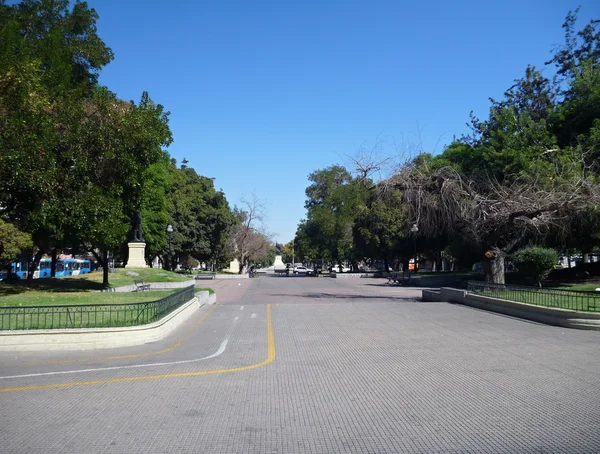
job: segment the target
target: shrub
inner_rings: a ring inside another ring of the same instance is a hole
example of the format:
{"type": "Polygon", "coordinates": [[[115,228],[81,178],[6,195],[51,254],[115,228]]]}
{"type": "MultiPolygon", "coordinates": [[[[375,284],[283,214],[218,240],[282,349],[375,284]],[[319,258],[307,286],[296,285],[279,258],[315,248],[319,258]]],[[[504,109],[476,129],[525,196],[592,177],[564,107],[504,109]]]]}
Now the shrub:
{"type": "Polygon", "coordinates": [[[553,270],[554,266],[558,261],[558,254],[554,249],[537,246],[529,246],[518,251],[511,256],[520,271],[534,278],[536,281],[539,287],[541,287],[541,281],[553,270]]]}

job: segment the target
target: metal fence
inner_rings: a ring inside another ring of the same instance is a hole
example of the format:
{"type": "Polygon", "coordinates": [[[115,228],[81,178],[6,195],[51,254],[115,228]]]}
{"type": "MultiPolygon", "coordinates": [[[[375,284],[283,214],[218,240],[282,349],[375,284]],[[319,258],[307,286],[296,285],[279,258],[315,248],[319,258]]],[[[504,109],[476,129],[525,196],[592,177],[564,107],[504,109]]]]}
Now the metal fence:
{"type": "Polygon", "coordinates": [[[89,305],[36,306],[0,307],[0,330],[19,330],[110,327],[142,325],[158,320],[190,300],[194,297],[194,286],[189,286],[158,300],[139,303],[100,305],[89,305]]]}
{"type": "Polygon", "coordinates": [[[518,302],[541,306],[582,311],[592,311],[596,312],[600,311],[600,292],[591,292],[551,289],[531,287],[511,285],[495,284],[475,281],[469,281],[467,287],[469,293],[518,302]]]}

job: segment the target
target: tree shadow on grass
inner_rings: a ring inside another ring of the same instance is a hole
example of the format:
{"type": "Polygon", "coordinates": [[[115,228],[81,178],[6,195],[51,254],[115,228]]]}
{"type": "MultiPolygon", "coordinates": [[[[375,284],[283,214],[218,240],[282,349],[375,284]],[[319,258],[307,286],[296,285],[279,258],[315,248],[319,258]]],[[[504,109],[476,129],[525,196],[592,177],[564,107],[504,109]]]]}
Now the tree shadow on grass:
{"type": "Polygon", "coordinates": [[[74,278],[65,277],[61,278],[38,279],[30,280],[13,280],[0,282],[0,297],[10,295],[20,294],[28,291],[63,292],[76,292],[100,290],[103,288],[101,282],[96,282],[85,279],[80,279],[74,278]]]}

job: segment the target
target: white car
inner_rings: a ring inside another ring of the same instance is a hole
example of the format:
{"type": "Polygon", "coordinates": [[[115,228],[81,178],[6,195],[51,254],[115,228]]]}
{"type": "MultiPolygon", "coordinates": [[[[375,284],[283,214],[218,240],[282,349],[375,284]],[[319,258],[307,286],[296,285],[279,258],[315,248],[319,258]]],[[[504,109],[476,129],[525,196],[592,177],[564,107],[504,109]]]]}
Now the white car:
{"type": "Polygon", "coordinates": [[[302,274],[311,275],[313,274],[313,270],[305,267],[306,266],[295,266],[293,272],[295,274],[302,274]]]}

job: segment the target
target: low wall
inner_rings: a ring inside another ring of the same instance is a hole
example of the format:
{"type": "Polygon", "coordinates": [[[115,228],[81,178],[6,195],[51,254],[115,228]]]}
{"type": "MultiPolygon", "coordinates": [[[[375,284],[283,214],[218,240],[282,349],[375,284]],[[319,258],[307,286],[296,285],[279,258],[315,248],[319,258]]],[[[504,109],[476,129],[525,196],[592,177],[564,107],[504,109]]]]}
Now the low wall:
{"type": "Polygon", "coordinates": [[[28,330],[0,331],[0,351],[48,351],[71,350],[89,350],[105,348],[113,348],[134,346],[161,340],[172,332],[204,305],[216,303],[216,294],[210,295],[208,291],[202,291],[197,293],[194,298],[160,320],[149,324],[130,327],[90,328],[46,330],[28,330]]]}
{"type": "Polygon", "coordinates": [[[441,293],[440,291],[432,290],[423,290],[422,293],[422,300],[426,302],[442,302],[441,293]]]}
{"type": "MultiPolygon", "coordinates": [[[[439,299],[442,301],[454,302],[507,315],[556,326],[579,329],[600,330],[600,313],[579,311],[556,308],[551,308],[516,302],[484,296],[471,294],[464,290],[449,288],[441,288],[439,299]]],[[[422,298],[430,298],[432,295],[425,295],[425,290],[422,298]]]]}
{"type": "Polygon", "coordinates": [[[249,277],[248,273],[243,273],[245,274],[217,274],[215,275],[215,279],[248,279],[249,277]]]}
{"type": "Polygon", "coordinates": [[[329,272],[329,277],[338,278],[371,278],[375,277],[375,273],[341,273],[331,272],[330,274],[329,272]]]}

